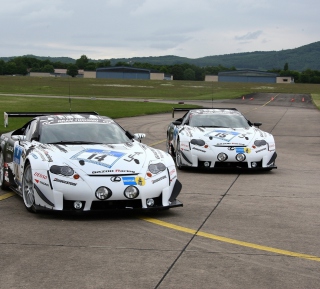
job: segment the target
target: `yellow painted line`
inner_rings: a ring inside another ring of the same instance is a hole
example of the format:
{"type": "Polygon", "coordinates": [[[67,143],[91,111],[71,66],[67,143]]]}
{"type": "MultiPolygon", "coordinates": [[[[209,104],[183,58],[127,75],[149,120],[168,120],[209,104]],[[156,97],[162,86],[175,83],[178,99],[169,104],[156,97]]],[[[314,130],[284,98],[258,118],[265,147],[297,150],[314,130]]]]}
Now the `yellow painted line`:
{"type": "Polygon", "coordinates": [[[150,146],[151,147],[164,142],[168,139],[163,139],[163,140],[153,143],[147,146],[150,146]]]}
{"type": "Polygon", "coordinates": [[[267,105],[272,101],[276,99],[276,98],[279,94],[280,93],[277,94],[273,97],[267,102],[260,106],[261,107],[256,107],[252,109],[245,112],[243,113],[245,113],[252,112],[250,111],[256,110],[263,107],[267,105]]]}
{"type": "Polygon", "coordinates": [[[13,193],[7,193],[3,195],[0,195],[0,201],[11,197],[15,195],[15,193],[11,192],[13,193]]]}
{"type": "Polygon", "coordinates": [[[320,262],[320,257],[315,256],[306,254],[289,251],[270,247],[260,245],[256,244],[237,240],[216,235],[199,231],[176,225],[155,219],[146,217],[141,217],[142,220],[158,225],[171,229],[199,236],[222,242],[236,245],[250,248],[277,254],[304,259],[320,262]]]}
{"type": "Polygon", "coordinates": [[[276,98],[279,94],[279,93],[274,96],[276,97],[273,97],[267,102],[263,105],[262,106],[262,107],[265,106],[275,99],[276,99],[276,98]]]}

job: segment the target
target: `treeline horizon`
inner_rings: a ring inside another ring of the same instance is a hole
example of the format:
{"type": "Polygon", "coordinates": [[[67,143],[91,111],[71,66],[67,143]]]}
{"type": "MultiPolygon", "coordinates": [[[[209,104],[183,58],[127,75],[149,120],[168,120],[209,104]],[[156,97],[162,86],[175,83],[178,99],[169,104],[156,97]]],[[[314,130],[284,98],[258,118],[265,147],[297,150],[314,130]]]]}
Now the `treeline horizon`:
{"type": "MultiPolygon", "coordinates": [[[[121,66],[148,69],[155,71],[161,72],[168,75],[172,75],[174,80],[204,81],[206,75],[218,75],[219,72],[226,71],[234,71],[238,69],[234,66],[226,67],[222,65],[212,66],[198,66],[194,64],[185,63],[173,64],[156,64],[141,62],[121,61],[117,62],[113,65],[111,65],[111,60],[91,60],[85,55],[83,55],[79,58],[69,63],[58,61],[52,61],[48,59],[39,59],[33,56],[21,56],[10,58],[7,62],[0,58],[0,75],[27,75],[31,72],[41,72],[54,73],[54,69],[67,69],[67,74],[75,78],[78,74],[78,70],[91,71],[96,71],[97,68],[108,67],[117,67],[121,66]]],[[[287,62],[283,64],[283,68],[274,68],[265,71],[276,73],[284,77],[293,77],[296,83],[320,83],[320,71],[309,69],[304,70],[301,72],[289,69],[290,63],[287,62]]]]}

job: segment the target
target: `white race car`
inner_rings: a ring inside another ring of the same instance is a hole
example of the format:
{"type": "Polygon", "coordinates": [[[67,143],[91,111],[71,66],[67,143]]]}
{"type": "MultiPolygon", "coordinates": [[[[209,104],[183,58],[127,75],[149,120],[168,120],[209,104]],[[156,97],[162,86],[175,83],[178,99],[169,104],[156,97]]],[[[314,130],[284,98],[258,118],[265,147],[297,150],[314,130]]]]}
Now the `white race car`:
{"type": "MultiPolygon", "coordinates": [[[[17,130],[1,135],[0,142],[0,184],[3,189],[11,189],[23,197],[24,204],[27,210],[34,212],[41,210],[74,211],[102,211],[126,209],[156,210],[182,206],[181,202],[176,199],[181,190],[182,186],[178,180],[174,161],[169,154],[141,143],[144,134],[131,134],[110,118],[93,114],[60,114],[52,115],[44,113],[33,114],[11,113],[16,116],[34,116],[33,119],[17,130]]],[[[5,119],[11,114],[5,113],[5,119]]]]}
{"type": "Polygon", "coordinates": [[[167,151],[176,159],[176,166],[180,169],[184,167],[216,168],[261,170],[269,170],[277,168],[275,165],[275,160],[277,156],[274,138],[270,133],[260,130],[261,123],[252,123],[248,120],[235,108],[191,109],[174,108],[173,113],[174,117],[174,111],[187,111],[186,115],[169,124],[167,131],[167,151]]]}

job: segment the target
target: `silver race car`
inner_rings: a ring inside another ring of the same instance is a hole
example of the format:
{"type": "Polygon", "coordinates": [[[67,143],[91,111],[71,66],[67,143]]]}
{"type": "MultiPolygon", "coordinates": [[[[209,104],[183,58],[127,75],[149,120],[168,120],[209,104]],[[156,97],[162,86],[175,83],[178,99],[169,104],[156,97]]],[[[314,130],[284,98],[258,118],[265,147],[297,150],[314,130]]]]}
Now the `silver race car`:
{"type": "MultiPolygon", "coordinates": [[[[132,134],[124,129],[113,120],[107,117],[94,114],[66,114],[58,113],[54,115],[43,113],[12,113],[11,116],[33,116],[33,119],[17,130],[1,135],[0,142],[0,184],[2,188],[12,190],[23,197],[24,204],[27,210],[34,212],[40,210],[73,211],[103,211],[124,209],[128,210],[137,209],[147,210],[156,209],[165,209],[182,206],[181,202],[176,199],[181,190],[182,186],[178,180],[174,161],[170,155],[163,151],[153,148],[141,143],[144,134],[132,134]]],[[[10,113],[5,113],[5,120],[9,119],[10,113]]]]}
{"type": "Polygon", "coordinates": [[[270,133],[260,130],[261,123],[252,123],[248,120],[235,108],[199,109],[187,109],[175,108],[173,111],[173,118],[175,111],[187,111],[184,116],[169,124],[167,131],[167,150],[175,159],[177,168],[189,167],[238,169],[263,170],[276,169],[275,162],[277,156],[274,138],[270,133]]]}

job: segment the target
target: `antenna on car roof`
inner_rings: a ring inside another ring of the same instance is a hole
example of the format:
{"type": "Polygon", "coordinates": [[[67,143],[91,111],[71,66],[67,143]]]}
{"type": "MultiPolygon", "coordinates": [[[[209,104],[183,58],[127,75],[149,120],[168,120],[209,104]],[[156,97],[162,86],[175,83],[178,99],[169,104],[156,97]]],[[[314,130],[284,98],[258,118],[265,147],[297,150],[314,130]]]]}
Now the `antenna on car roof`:
{"type": "Polygon", "coordinates": [[[69,111],[71,114],[71,103],[70,90],[70,79],[69,81],[69,111]]]}

